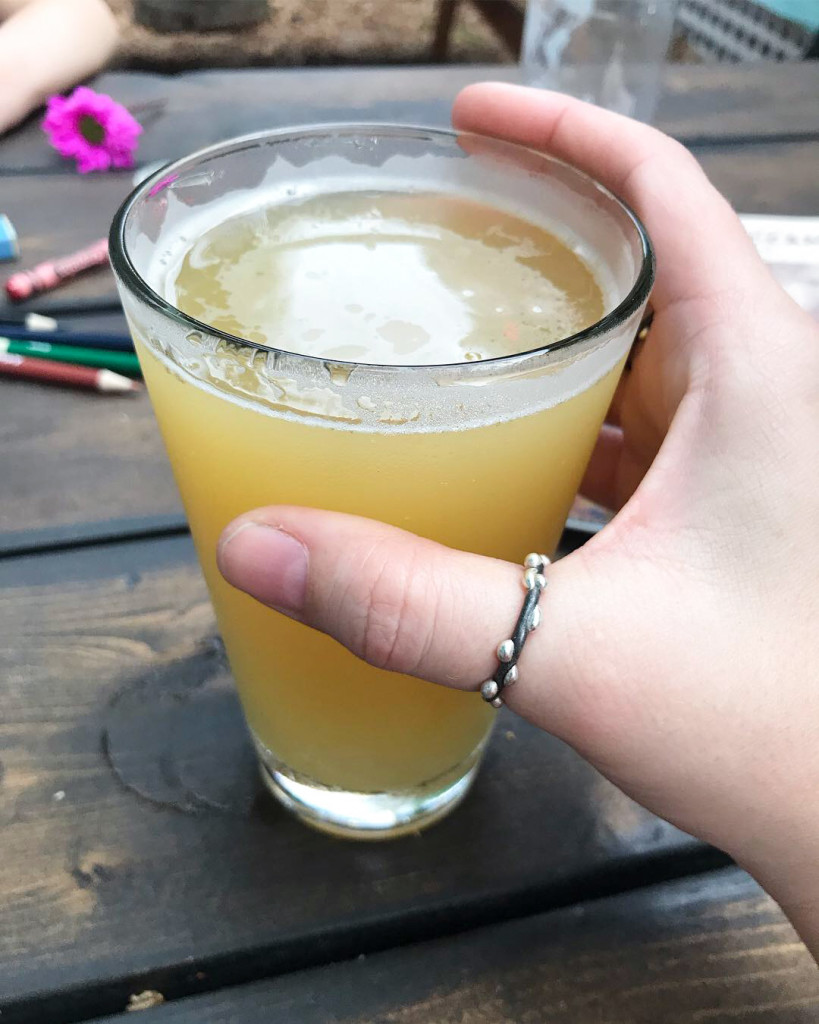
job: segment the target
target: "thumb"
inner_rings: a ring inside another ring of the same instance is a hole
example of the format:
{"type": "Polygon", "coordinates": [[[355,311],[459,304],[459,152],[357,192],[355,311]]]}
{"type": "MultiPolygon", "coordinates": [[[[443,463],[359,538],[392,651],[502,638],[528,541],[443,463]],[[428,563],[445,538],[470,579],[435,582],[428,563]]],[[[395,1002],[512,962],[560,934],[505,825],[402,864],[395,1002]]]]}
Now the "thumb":
{"type": "MultiPolygon", "coordinates": [[[[228,582],[265,604],[331,636],[373,666],[476,692],[497,668],[496,645],[511,636],[525,596],[520,565],[450,549],[387,525],[358,517],[306,508],[275,506],[253,511],[232,522],[222,534],[218,552],[218,566],[228,582]]],[[[530,636],[519,661],[520,681],[504,691],[504,701],[516,711],[559,734],[573,714],[564,695],[572,689],[560,683],[574,675],[566,660],[584,601],[582,619],[588,615],[588,596],[580,578],[570,585],[572,561],[578,564],[580,552],[547,569],[550,583],[541,599],[544,625],[530,636]]]]}
{"type": "MultiPolygon", "coordinates": [[[[639,520],[639,513],[626,507],[613,522],[580,549],[546,569],[548,584],[540,599],[542,626],[530,635],[518,662],[519,680],[503,691],[504,702],[521,716],[570,744],[629,795],[688,830],[718,842],[741,831],[733,808],[747,806],[732,780],[755,776],[744,766],[734,774],[713,768],[704,753],[719,750],[732,757],[725,721],[750,734],[729,679],[744,676],[736,652],[749,646],[744,636],[731,630],[720,586],[710,587],[699,564],[677,553],[678,566],[638,522],[629,535],[628,519],[639,520]],[[714,642],[713,622],[722,624],[714,642]],[[726,656],[734,674],[724,671],[726,656]]],[[[329,635],[372,665],[474,692],[497,670],[497,644],[510,637],[523,605],[522,565],[457,551],[375,521],[313,509],[277,505],[249,512],[226,527],[219,546],[218,564],[227,581],[263,603],[329,635]]]]}

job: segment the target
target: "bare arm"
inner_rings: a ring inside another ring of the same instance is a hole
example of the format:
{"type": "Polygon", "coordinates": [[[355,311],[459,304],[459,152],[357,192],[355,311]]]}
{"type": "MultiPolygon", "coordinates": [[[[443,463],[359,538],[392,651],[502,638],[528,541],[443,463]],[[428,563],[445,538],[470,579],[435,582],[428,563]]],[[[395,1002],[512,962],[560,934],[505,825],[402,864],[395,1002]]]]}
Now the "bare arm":
{"type": "Polygon", "coordinates": [[[0,17],[7,18],[0,25],[0,134],[6,131],[43,103],[50,94],[64,90],[101,68],[113,54],[117,41],[117,23],[105,0],[0,0],[0,17]]]}

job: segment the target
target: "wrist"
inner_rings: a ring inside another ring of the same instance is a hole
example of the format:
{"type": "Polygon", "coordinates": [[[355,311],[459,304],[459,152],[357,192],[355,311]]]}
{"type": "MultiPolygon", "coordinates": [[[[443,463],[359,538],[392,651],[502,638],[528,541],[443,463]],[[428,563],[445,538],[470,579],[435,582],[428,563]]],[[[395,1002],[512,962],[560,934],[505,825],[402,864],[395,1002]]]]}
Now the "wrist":
{"type": "Polygon", "coordinates": [[[37,86],[36,74],[20,60],[18,56],[0,41],[0,134],[12,127],[43,103],[46,97],[37,86]]]}

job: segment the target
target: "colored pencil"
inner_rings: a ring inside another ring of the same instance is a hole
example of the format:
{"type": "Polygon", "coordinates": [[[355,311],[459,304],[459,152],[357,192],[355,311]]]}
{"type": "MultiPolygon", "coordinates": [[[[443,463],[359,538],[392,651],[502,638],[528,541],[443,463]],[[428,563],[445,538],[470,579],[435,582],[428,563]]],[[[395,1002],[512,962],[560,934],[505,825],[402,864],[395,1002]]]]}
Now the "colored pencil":
{"type": "Polygon", "coordinates": [[[13,274],[6,282],[6,293],[12,301],[20,301],[28,299],[33,295],[51,290],[84,271],[108,263],[108,240],[104,238],[80,250],[56,260],[44,261],[33,268],[13,274]]]}
{"type": "MultiPolygon", "coordinates": [[[[32,303],[33,307],[32,312],[49,316],[76,315],[84,315],[116,311],[122,312],[122,306],[117,294],[93,297],[65,297],[58,294],[53,298],[43,300],[36,297],[32,303]]],[[[21,307],[28,304],[20,302],[21,307]]]]}
{"type": "Polygon", "coordinates": [[[9,313],[0,310],[0,330],[5,330],[11,327],[15,327],[26,330],[36,331],[49,334],[60,326],[56,319],[35,313],[9,313]]]}
{"type": "Polygon", "coordinates": [[[135,381],[106,369],[97,369],[10,354],[0,354],[0,375],[12,376],[34,381],[59,385],[67,385],[84,389],[114,394],[132,393],[142,389],[142,385],[135,381]]]}
{"type": "Polygon", "coordinates": [[[11,337],[17,341],[39,341],[80,347],[90,349],[101,349],[120,352],[134,352],[134,346],[131,337],[125,333],[57,330],[47,331],[4,325],[0,316],[0,332],[11,337]]]}
{"type": "Polygon", "coordinates": [[[132,376],[139,376],[141,372],[136,354],[130,353],[82,348],[45,342],[21,340],[0,337],[0,353],[9,353],[24,356],[29,356],[52,361],[109,369],[132,376]]]}

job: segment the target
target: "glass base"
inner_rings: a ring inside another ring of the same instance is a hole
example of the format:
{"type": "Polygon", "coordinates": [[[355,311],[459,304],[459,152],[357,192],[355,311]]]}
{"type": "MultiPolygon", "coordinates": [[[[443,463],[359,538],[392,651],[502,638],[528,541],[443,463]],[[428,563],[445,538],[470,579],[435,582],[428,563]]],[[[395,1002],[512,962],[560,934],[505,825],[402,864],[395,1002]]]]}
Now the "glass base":
{"type": "Polygon", "coordinates": [[[411,789],[392,792],[372,793],[353,792],[321,786],[303,779],[296,779],[273,760],[269,752],[257,741],[262,779],[274,797],[305,823],[319,830],[342,838],[370,840],[389,839],[420,831],[443,817],[456,807],[466,795],[476,776],[483,744],[462,764],[424,785],[411,789]]]}

